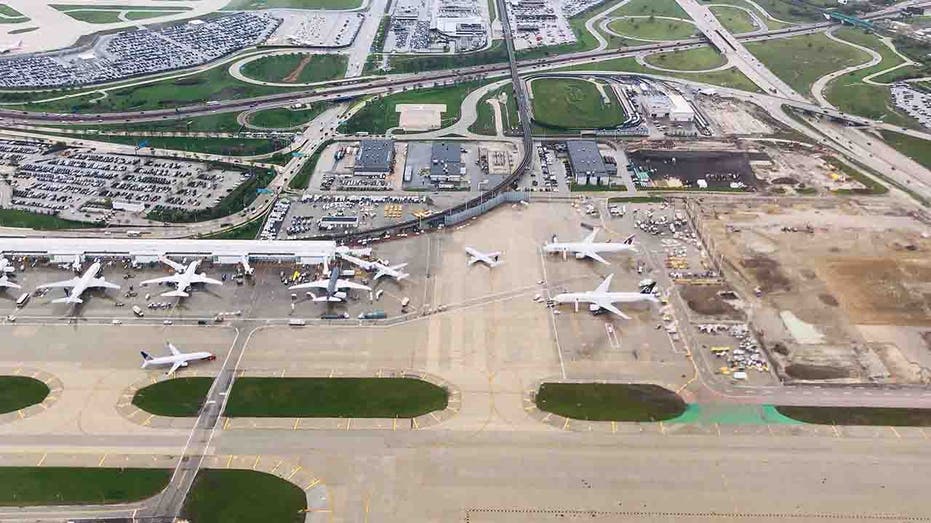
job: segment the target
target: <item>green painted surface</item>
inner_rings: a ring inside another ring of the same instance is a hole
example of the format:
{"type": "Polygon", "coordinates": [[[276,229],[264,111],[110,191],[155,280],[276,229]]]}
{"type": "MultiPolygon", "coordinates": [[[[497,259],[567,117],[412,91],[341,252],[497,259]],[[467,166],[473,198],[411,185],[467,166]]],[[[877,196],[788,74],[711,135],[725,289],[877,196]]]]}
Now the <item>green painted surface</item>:
{"type": "Polygon", "coordinates": [[[778,412],[773,405],[719,404],[689,404],[683,414],[676,418],[670,420],[666,423],[702,424],[745,425],[792,424],[801,424],[802,422],[787,417],[778,412]]]}

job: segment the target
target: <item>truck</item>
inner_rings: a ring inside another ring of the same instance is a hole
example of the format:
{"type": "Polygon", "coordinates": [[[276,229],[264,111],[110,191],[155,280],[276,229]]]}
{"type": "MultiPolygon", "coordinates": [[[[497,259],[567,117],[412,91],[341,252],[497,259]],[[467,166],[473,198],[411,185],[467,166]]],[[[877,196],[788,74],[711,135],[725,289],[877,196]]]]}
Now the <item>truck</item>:
{"type": "Polygon", "coordinates": [[[289,319],[288,324],[290,326],[305,326],[307,322],[303,319],[299,319],[291,318],[293,319],[289,319]]]}
{"type": "Polygon", "coordinates": [[[21,308],[25,306],[29,300],[31,295],[27,292],[21,295],[16,301],[16,308],[21,308]]]}
{"type": "Polygon", "coordinates": [[[132,306],[132,311],[136,317],[144,317],[144,313],[142,309],[142,308],[137,305],[132,306]]]}
{"type": "Polygon", "coordinates": [[[380,311],[372,311],[370,312],[363,313],[358,316],[358,319],[367,320],[383,319],[387,318],[386,312],[380,311]]]}
{"type": "Polygon", "coordinates": [[[328,320],[341,319],[348,319],[349,317],[348,313],[325,313],[320,316],[320,319],[328,320]]]}

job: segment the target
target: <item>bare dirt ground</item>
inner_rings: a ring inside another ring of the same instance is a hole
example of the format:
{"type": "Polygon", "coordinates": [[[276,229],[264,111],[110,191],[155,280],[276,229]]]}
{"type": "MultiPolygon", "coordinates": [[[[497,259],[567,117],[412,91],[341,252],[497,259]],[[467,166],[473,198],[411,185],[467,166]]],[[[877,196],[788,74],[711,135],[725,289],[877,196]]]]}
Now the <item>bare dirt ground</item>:
{"type": "Polygon", "coordinates": [[[691,310],[701,315],[719,317],[717,318],[740,319],[740,312],[724,299],[719,294],[728,290],[725,286],[717,285],[683,285],[677,288],[681,296],[691,310]]]}
{"type": "Polygon", "coordinates": [[[931,327],[931,241],[928,237],[928,217],[918,212],[896,208],[894,204],[873,200],[864,205],[848,200],[833,200],[814,203],[774,205],[769,202],[723,205],[705,203],[701,226],[718,259],[722,260],[729,283],[743,296],[750,296],[751,323],[767,347],[782,378],[796,380],[888,381],[902,383],[927,383],[931,357],[923,357],[918,349],[920,333],[910,336],[896,335],[904,329],[924,329],[931,327]],[[799,328],[812,330],[813,335],[804,340],[798,337],[799,328]]]}
{"type": "Polygon", "coordinates": [[[282,79],[283,82],[288,83],[293,83],[297,82],[301,75],[303,71],[310,62],[314,55],[306,55],[301,61],[294,70],[282,79]]]}

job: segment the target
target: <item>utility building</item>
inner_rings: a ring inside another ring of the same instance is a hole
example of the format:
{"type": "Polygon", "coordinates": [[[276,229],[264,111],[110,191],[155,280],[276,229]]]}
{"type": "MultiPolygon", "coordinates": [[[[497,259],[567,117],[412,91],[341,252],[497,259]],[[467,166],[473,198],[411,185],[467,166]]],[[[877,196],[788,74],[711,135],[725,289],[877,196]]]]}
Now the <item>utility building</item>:
{"type": "Polygon", "coordinates": [[[465,165],[461,162],[462,152],[460,147],[457,143],[443,142],[434,142],[432,145],[431,154],[430,177],[431,182],[444,184],[448,183],[457,184],[461,181],[465,174],[465,165]]]}
{"type": "Polygon", "coordinates": [[[361,176],[376,176],[388,174],[392,169],[394,160],[394,145],[392,140],[369,139],[360,141],[360,146],[356,156],[353,174],[361,176]]]}
{"type": "Polygon", "coordinates": [[[571,173],[577,184],[590,184],[605,185],[609,183],[609,178],[616,173],[608,169],[595,141],[589,140],[573,140],[566,143],[571,173]]]}
{"type": "Polygon", "coordinates": [[[695,114],[693,108],[684,97],[676,93],[667,94],[659,92],[654,92],[641,96],[641,104],[650,117],[654,119],[668,119],[674,122],[688,122],[693,121],[695,114]]]}

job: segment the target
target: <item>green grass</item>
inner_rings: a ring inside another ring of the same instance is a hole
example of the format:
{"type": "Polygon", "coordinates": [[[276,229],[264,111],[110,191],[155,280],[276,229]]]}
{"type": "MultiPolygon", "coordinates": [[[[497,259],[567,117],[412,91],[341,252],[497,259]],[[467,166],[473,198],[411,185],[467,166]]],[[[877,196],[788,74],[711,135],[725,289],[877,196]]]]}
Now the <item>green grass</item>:
{"type": "MultiPolygon", "coordinates": [[[[768,30],[775,30],[789,27],[796,24],[789,23],[785,23],[768,18],[765,13],[756,8],[744,0],[700,0],[704,3],[711,4],[725,4],[739,7],[743,7],[757,14],[758,16],[763,22],[768,30]]],[[[716,8],[710,8],[713,10],[716,8]]]]}
{"type": "Polygon", "coordinates": [[[632,0],[623,7],[612,12],[612,16],[664,16],[677,18],[690,19],[688,15],[678,4],[675,0],[632,0]]]}
{"type": "Polygon", "coordinates": [[[0,226],[20,228],[29,228],[39,230],[56,230],[89,228],[98,227],[98,224],[68,220],[51,215],[38,214],[26,211],[14,209],[0,209],[0,226]]]}
{"type": "Polygon", "coordinates": [[[882,426],[931,426],[931,409],[909,408],[842,407],[792,406],[775,406],[778,412],[793,419],[807,423],[826,425],[859,425],[882,426]]]}
{"type": "Polygon", "coordinates": [[[870,60],[869,56],[854,48],[828,39],[823,33],[747,43],[746,48],[777,76],[802,95],[808,95],[815,80],[828,73],[870,60]]]}
{"type": "Polygon", "coordinates": [[[899,133],[883,130],[879,130],[883,139],[887,144],[928,169],[931,169],[931,142],[899,133]]]}
{"type": "Polygon", "coordinates": [[[648,55],[645,59],[647,63],[659,67],[681,71],[698,71],[710,69],[724,65],[726,59],[714,49],[706,46],[693,49],[648,55]]]}
{"type": "MultiPolygon", "coordinates": [[[[67,113],[75,112],[79,113],[116,111],[139,111],[172,108],[179,106],[218,100],[241,99],[290,91],[288,87],[272,87],[241,82],[228,75],[228,65],[220,65],[209,70],[178,78],[162,80],[142,85],[118,88],[108,91],[108,96],[96,102],[91,102],[100,96],[94,91],[90,91],[86,94],[67,99],[27,104],[19,106],[22,110],[67,113]]],[[[6,106],[10,109],[18,106],[6,106]]]]}
{"type": "Polygon", "coordinates": [[[714,15],[727,31],[734,34],[738,34],[750,32],[756,29],[750,16],[744,11],[735,7],[719,6],[714,6],[709,8],[714,15]]]}
{"type": "Polygon", "coordinates": [[[181,510],[181,518],[198,523],[299,523],[305,521],[306,497],[302,488],[290,482],[273,475],[252,470],[218,469],[200,469],[181,510]]]}
{"type": "Polygon", "coordinates": [[[148,498],[158,493],[167,485],[171,471],[162,469],[53,467],[0,467],[0,506],[80,505],[89,504],[111,504],[131,502],[148,498]]]}
{"type": "Polygon", "coordinates": [[[326,108],[326,104],[320,103],[303,109],[293,110],[286,107],[263,110],[249,115],[249,123],[256,126],[269,129],[287,129],[304,125],[308,123],[322,113],[326,108]]]}
{"type": "Polygon", "coordinates": [[[719,71],[700,73],[659,71],[641,66],[634,58],[624,57],[558,69],[554,71],[611,71],[652,74],[679,78],[730,88],[753,92],[760,92],[759,88],[741,72],[735,68],[731,68],[719,71]]]}
{"type": "MultiPolygon", "coordinates": [[[[842,111],[890,123],[895,125],[912,127],[919,125],[906,115],[896,111],[891,101],[889,87],[866,84],[861,81],[869,75],[905,62],[875,36],[858,29],[844,28],[836,31],[836,36],[844,40],[872,49],[881,55],[882,61],[874,66],[840,76],[828,84],[825,90],[825,96],[834,105],[842,111]]],[[[904,72],[914,68],[906,67],[899,70],[904,72]]]]}
{"type": "Polygon", "coordinates": [[[494,119],[494,112],[487,100],[497,97],[504,93],[507,97],[505,105],[501,107],[501,115],[503,119],[502,126],[504,133],[514,132],[518,132],[520,128],[520,123],[516,100],[512,86],[508,84],[492,92],[487,94],[479,101],[477,109],[477,120],[470,126],[469,131],[477,134],[492,136],[496,134],[494,119]]]}
{"type": "Polygon", "coordinates": [[[0,24],[8,24],[25,22],[29,20],[29,19],[8,5],[0,4],[0,24]]]}
{"type": "Polygon", "coordinates": [[[608,24],[608,28],[622,35],[633,38],[653,41],[686,39],[694,36],[697,30],[694,24],[687,22],[658,18],[625,18],[614,20],[608,24]]]}
{"type": "Polygon", "coordinates": [[[322,154],[332,141],[328,141],[321,144],[305,162],[300,170],[289,183],[289,188],[296,190],[303,190],[308,187],[311,177],[322,154]]]}
{"type": "Polygon", "coordinates": [[[47,397],[50,391],[48,387],[44,382],[30,377],[20,376],[0,376],[0,414],[17,411],[23,408],[40,403],[47,397]]]}
{"type": "Polygon", "coordinates": [[[287,146],[289,142],[264,139],[205,137],[144,136],[102,135],[98,134],[78,135],[60,135],[78,139],[82,139],[136,146],[143,142],[147,142],[145,148],[153,147],[157,149],[163,149],[228,156],[232,157],[261,155],[273,152],[287,146]]]}
{"type": "Polygon", "coordinates": [[[462,102],[469,92],[481,86],[482,82],[469,82],[452,86],[406,91],[370,100],[365,106],[339,127],[340,132],[348,134],[359,132],[368,132],[374,134],[380,134],[399,125],[399,114],[394,107],[399,104],[446,104],[446,112],[442,114],[441,127],[445,127],[459,120],[462,102]]]}
{"type": "Polygon", "coordinates": [[[120,22],[119,11],[95,10],[69,10],[64,12],[73,19],[93,24],[106,24],[120,22]]]}
{"type": "Polygon", "coordinates": [[[163,12],[147,10],[147,7],[146,10],[140,10],[130,11],[126,13],[126,18],[133,21],[151,18],[160,16],[164,16],[182,13],[186,11],[161,11],[163,12]]]}
{"type": "Polygon", "coordinates": [[[421,380],[405,378],[252,378],[246,377],[235,380],[224,415],[231,417],[320,417],[365,418],[407,418],[445,409],[448,401],[448,393],[445,389],[421,380]]]}
{"type": "Polygon", "coordinates": [[[888,193],[888,188],[863,172],[859,169],[838,160],[833,160],[829,162],[833,167],[848,177],[855,180],[865,187],[861,189],[841,189],[832,191],[837,194],[876,195],[888,193]]]}
{"type": "Polygon", "coordinates": [[[239,113],[232,112],[214,114],[189,118],[171,119],[166,119],[148,122],[111,124],[65,125],[61,127],[73,130],[95,130],[103,132],[176,132],[209,133],[214,132],[235,133],[240,131],[242,127],[238,122],[237,118],[239,113]]]}
{"type": "Polygon", "coordinates": [[[205,400],[213,379],[208,377],[183,377],[161,381],[139,389],[135,394],[132,400],[132,404],[142,410],[155,415],[175,417],[192,417],[198,414],[205,400]]]}
{"type": "Polygon", "coordinates": [[[362,5],[362,0],[232,0],[222,9],[227,10],[257,10],[275,8],[313,9],[336,10],[356,9],[362,5]]]}
{"type": "Polygon", "coordinates": [[[658,386],[649,384],[556,383],[543,383],[536,395],[536,405],[539,410],[570,418],[597,421],[626,421],[631,422],[662,421],[677,417],[685,411],[686,405],[682,398],[673,392],[658,386]]]}
{"type": "Polygon", "coordinates": [[[605,104],[596,86],[587,80],[554,78],[538,78],[531,83],[532,95],[533,120],[546,127],[568,129],[605,128],[615,127],[623,123],[626,116],[622,107],[608,86],[604,86],[610,102],[605,104]]]}
{"type": "MultiPolygon", "coordinates": [[[[450,55],[425,56],[405,55],[392,55],[389,59],[389,72],[393,74],[415,73],[420,71],[454,69],[479,65],[507,62],[507,50],[500,40],[494,42],[489,49],[470,53],[450,55]]],[[[365,73],[367,74],[374,72],[370,70],[365,73]]]]}
{"type": "Polygon", "coordinates": [[[243,210],[253,203],[258,196],[257,189],[266,187],[275,177],[275,173],[271,171],[253,170],[256,174],[244,182],[222,199],[218,205],[207,209],[190,211],[157,207],[148,213],[147,217],[154,220],[175,223],[189,223],[216,219],[232,215],[243,210]]]}
{"type": "Polygon", "coordinates": [[[200,236],[199,239],[224,240],[254,240],[262,229],[267,215],[261,217],[253,220],[241,226],[228,228],[216,233],[200,236]]]}
{"type": "Polygon", "coordinates": [[[791,0],[756,0],[754,1],[775,18],[795,23],[818,22],[823,21],[822,15],[820,10],[804,3],[791,0]]]}
{"type": "Polygon", "coordinates": [[[245,76],[261,81],[284,83],[309,83],[326,81],[343,77],[346,71],[348,60],[348,56],[340,54],[320,54],[295,53],[291,54],[270,56],[249,62],[242,67],[242,72],[245,76]],[[307,62],[297,75],[293,76],[305,59],[307,62]]]}
{"type": "Polygon", "coordinates": [[[38,27],[24,27],[26,28],[21,28],[9,31],[8,34],[11,35],[21,34],[30,32],[34,31],[38,29],[38,27]]]}
{"type": "MultiPolygon", "coordinates": [[[[539,47],[517,51],[517,59],[535,59],[553,55],[591,50],[597,47],[598,43],[595,37],[585,27],[585,23],[591,18],[619,3],[621,0],[610,0],[580,13],[569,19],[569,24],[576,37],[576,43],[551,46],[539,47]]],[[[608,48],[615,48],[625,45],[634,45],[634,42],[608,34],[603,35],[608,44],[608,48]]]]}
{"type": "Polygon", "coordinates": [[[628,197],[615,197],[609,198],[608,203],[662,203],[666,201],[664,198],[655,196],[636,196],[628,197]]]}

